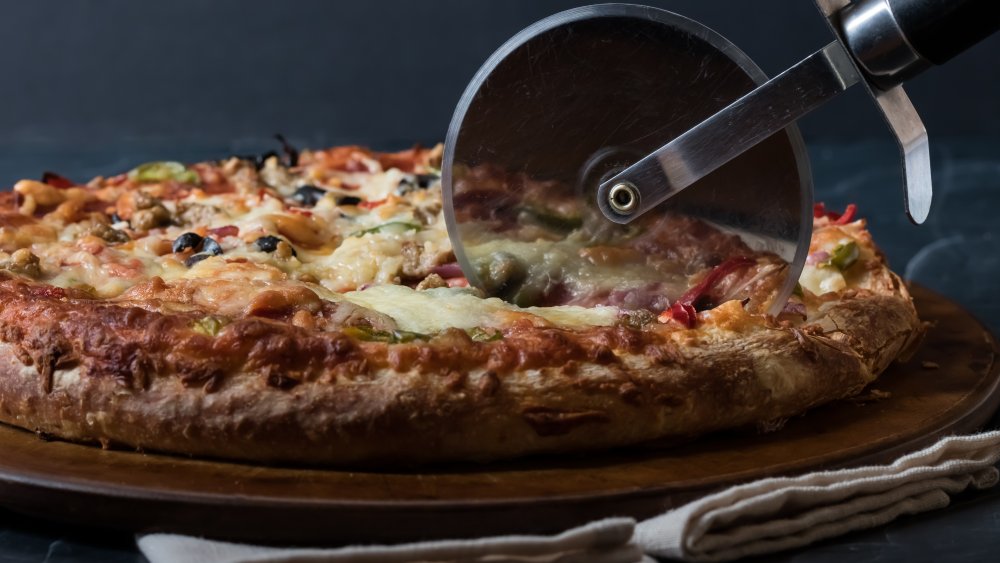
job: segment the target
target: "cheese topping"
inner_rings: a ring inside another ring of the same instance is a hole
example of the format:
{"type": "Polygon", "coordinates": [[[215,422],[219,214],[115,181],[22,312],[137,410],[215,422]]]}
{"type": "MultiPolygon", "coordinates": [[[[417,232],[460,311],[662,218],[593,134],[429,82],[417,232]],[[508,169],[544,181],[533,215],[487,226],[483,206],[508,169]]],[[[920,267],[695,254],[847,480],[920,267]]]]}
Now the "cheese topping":
{"type": "MultiPolygon", "coordinates": [[[[80,290],[98,299],[132,299],[155,279],[160,295],[226,315],[250,314],[291,315],[304,326],[318,326],[326,322],[357,322],[383,326],[387,317],[398,329],[427,335],[449,328],[503,328],[516,321],[566,328],[613,325],[622,315],[618,307],[520,307],[470,289],[455,260],[443,217],[440,180],[431,163],[439,157],[441,148],[382,155],[352,146],[320,151],[302,151],[297,163],[282,162],[274,156],[261,163],[235,157],[215,164],[148,163],[127,174],[93,180],[85,186],[59,187],[32,180],[19,181],[0,214],[0,268],[42,283],[80,290]],[[323,304],[346,307],[338,317],[325,309],[323,304]],[[372,312],[358,318],[356,307],[372,312]]],[[[671,286],[690,287],[690,273],[651,268],[641,249],[579,244],[570,237],[560,242],[530,236],[525,240],[484,240],[475,252],[495,258],[489,274],[494,280],[513,275],[551,281],[552,287],[525,287],[526,291],[559,292],[572,296],[602,288],[597,300],[621,304],[624,309],[664,309],[670,305],[662,296],[671,286]],[[567,267],[583,257],[590,266],[578,271],[567,267]],[[503,257],[512,253],[521,258],[505,265],[503,257]]],[[[800,282],[803,288],[818,295],[850,285],[854,263],[871,257],[848,246],[854,239],[852,224],[823,228],[813,242],[813,251],[833,255],[832,262],[805,266],[800,282]]],[[[567,221],[565,210],[551,217],[533,209],[540,222],[567,221]]]]}
{"type": "Polygon", "coordinates": [[[873,258],[866,246],[857,244],[857,238],[863,230],[860,221],[846,225],[823,225],[815,230],[810,247],[810,256],[816,260],[809,260],[803,268],[799,281],[801,287],[817,295],[843,290],[848,287],[851,276],[857,274],[859,270],[853,266],[873,258]],[[851,251],[856,252],[852,256],[851,251]]]}
{"type": "Polygon", "coordinates": [[[614,324],[618,317],[618,309],[613,307],[588,308],[569,306],[519,308],[498,298],[481,299],[473,290],[456,288],[438,288],[420,291],[397,285],[383,285],[344,294],[345,300],[387,314],[396,321],[401,329],[421,333],[434,333],[449,327],[468,329],[478,327],[503,328],[519,317],[530,319],[539,326],[556,326],[566,328],[585,326],[606,326],[614,324]]]}
{"type": "Polygon", "coordinates": [[[399,329],[429,335],[448,328],[505,327],[518,318],[539,326],[576,327],[615,324],[619,311],[613,307],[579,307],[521,308],[495,298],[485,299],[469,286],[457,267],[442,216],[440,180],[429,164],[440,150],[417,152],[405,168],[383,167],[378,156],[358,148],[345,159],[336,149],[302,153],[298,166],[284,166],[272,156],[258,170],[251,161],[235,158],[216,164],[150,163],[122,176],[95,179],[86,186],[63,189],[27,179],[15,188],[21,204],[17,214],[0,214],[0,267],[43,283],[81,290],[99,299],[135,299],[157,277],[161,297],[182,286],[191,305],[224,315],[246,314],[258,306],[254,298],[269,290],[334,305],[345,302],[390,317],[399,329]],[[32,268],[17,266],[27,255],[38,259],[32,268]]]}

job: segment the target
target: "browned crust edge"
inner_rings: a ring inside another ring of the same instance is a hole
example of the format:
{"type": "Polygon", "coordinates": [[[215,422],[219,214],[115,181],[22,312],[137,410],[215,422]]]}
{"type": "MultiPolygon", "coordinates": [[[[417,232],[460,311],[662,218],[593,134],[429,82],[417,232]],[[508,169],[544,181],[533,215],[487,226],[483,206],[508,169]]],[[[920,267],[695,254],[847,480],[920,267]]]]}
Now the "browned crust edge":
{"type": "Polygon", "coordinates": [[[884,268],[873,273],[868,290],[852,290],[809,306],[820,313],[799,328],[771,322],[742,326],[714,337],[701,331],[639,332],[621,327],[575,332],[524,326],[498,343],[477,343],[450,333],[423,346],[358,343],[334,334],[311,340],[291,327],[253,319],[234,323],[211,342],[190,332],[186,316],[80,301],[8,278],[0,286],[0,421],[67,440],[125,445],[133,448],[253,461],[323,464],[421,463],[454,460],[493,460],[535,453],[596,450],[673,437],[690,437],[720,429],[787,418],[825,402],[856,394],[919,339],[922,327],[907,291],[895,275],[884,268]]]}

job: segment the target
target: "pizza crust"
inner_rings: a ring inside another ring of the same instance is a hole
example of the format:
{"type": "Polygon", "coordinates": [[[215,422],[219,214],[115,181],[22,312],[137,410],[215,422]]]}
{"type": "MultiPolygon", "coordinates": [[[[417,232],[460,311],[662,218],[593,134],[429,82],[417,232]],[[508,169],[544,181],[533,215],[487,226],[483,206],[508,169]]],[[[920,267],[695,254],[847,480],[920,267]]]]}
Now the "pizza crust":
{"type": "MultiPolygon", "coordinates": [[[[636,290],[615,307],[576,307],[522,308],[445,288],[468,285],[452,256],[441,214],[440,186],[430,179],[441,150],[380,154],[354,146],[304,152],[286,166],[273,156],[260,163],[235,157],[219,163],[157,165],[182,176],[146,182],[123,174],[64,189],[24,180],[0,197],[0,308],[0,421],[66,440],[190,455],[270,463],[365,465],[504,459],[533,454],[590,451],[698,436],[715,430],[753,424],[768,426],[820,404],[857,394],[896,358],[911,352],[923,330],[905,286],[891,273],[861,221],[816,219],[811,252],[831,254],[851,243],[850,264],[805,267],[811,284],[795,302],[795,310],[776,318],[754,313],[754,299],[774,291],[773,261],[751,255],[731,237],[717,238],[706,256],[696,242],[713,234],[705,224],[675,232],[650,231],[632,241],[643,254],[667,250],[692,259],[710,291],[673,317],[656,280],[630,279],[627,272],[608,270],[636,290]],[[744,266],[717,274],[733,258],[744,266]],[[436,287],[422,292],[401,285],[436,287]]],[[[501,177],[486,176],[483,185],[502,186],[501,177]]]]}
{"type": "MultiPolygon", "coordinates": [[[[74,350],[73,367],[58,367],[59,360],[10,341],[0,344],[0,420],[62,439],[192,455],[262,462],[348,465],[502,459],[538,453],[591,451],[672,438],[688,438],[720,429],[788,418],[822,403],[856,394],[916,342],[922,328],[903,284],[885,270],[882,291],[856,290],[819,304],[821,314],[798,328],[771,321],[765,325],[733,306],[714,309],[701,330],[667,332],[665,338],[645,338],[629,352],[614,350],[614,358],[602,363],[574,360],[565,364],[500,372],[486,363],[464,370],[416,368],[401,372],[386,365],[352,378],[331,373],[283,389],[266,370],[230,372],[216,388],[185,385],[178,373],[152,373],[140,385],[104,374],[86,372],[88,350],[74,350]],[[40,361],[51,361],[51,374],[39,369],[40,361]]],[[[35,329],[58,344],[61,328],[44,316],[34,317],[35,329]]],[[[367,349],[364,354],[376,365],[380,354],[391,355],[390,346],[367,349]]]]}

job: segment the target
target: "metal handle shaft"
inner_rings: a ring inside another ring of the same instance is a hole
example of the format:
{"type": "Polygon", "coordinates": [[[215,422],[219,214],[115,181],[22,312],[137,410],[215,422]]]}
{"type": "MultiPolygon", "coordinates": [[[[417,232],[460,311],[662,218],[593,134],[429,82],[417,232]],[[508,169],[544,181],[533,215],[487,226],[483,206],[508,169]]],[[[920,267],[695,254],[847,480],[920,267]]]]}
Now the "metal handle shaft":
{"type": "Polygon", "coordinates": [[[597,194],[598,205],[606,217],[615,222],[625,224],[646,212],[829,100],[861,79],[840,41],[834,41],[744,96],[600,185],[597,194]],[[635,196],[625,205],[614,196],[629,192],[635,196]]]}

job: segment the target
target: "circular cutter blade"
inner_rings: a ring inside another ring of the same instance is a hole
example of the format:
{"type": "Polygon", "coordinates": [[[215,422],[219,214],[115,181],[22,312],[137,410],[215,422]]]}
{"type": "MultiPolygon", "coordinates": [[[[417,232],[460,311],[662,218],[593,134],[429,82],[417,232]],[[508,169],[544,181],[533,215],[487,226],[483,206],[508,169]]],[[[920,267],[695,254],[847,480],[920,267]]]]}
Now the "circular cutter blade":
{"type": "Polygon", "coordinates": [[[448,132],[442,169],[446,220],[457,258],[471,284],[519,305],[614,305],[626,309],[660,311],[679,300],[700,308],[711,306],[705,299],[744,299],[749,310],[777,314],[794,288],[806,256],[811,232],[812,184],[805,147],[795,126],[772,136],[630,224],[618,225],[605,218],[596,204],[596,186],[764,82],[767,77],[746,55],[711,29],[670,12],[641,6],[612,4],[580,8],[556,14],[525,29],[500,48],[477,73],[461,99],[448,132]]]}

